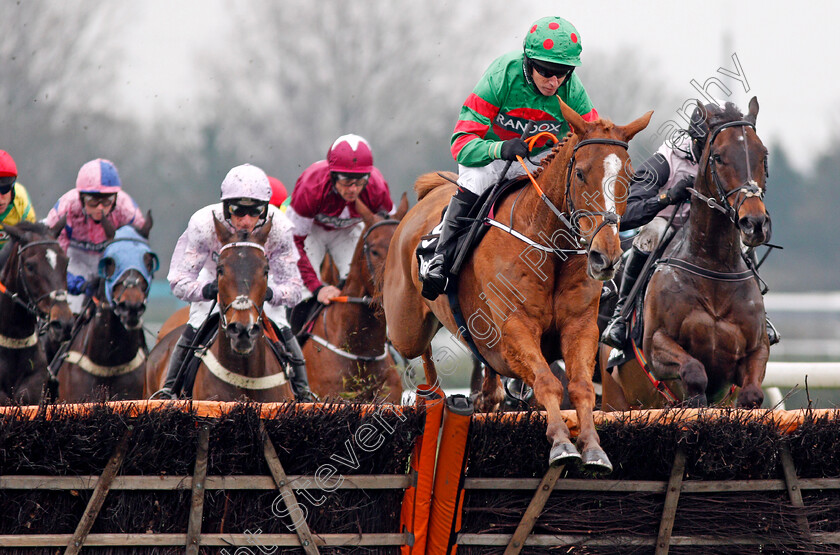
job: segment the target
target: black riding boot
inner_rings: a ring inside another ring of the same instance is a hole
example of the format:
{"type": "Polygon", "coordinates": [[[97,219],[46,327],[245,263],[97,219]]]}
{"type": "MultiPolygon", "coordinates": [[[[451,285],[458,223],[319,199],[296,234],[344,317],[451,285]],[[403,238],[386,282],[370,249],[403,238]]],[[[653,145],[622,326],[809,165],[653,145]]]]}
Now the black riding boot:
{"type": "Polygon", "coordinates": [[[152,395],[149,399],[169,399],[173,400],[179,398],[183,384],[183,379],[184,363],[195,339],[197,332],[198,331],[187,323],[182,333],[181,338],[177,341],[170,357],[168,369],[165,381],[163,387],[152,395]]]}
{"type": "Polygon", "coordinates": [[[458,243],[457,239],[461,232],[470,222],[464,220],[479,197],[475,193],[459,187],[455,195],[451,198],[442,223],[440,235],[435,249],[435,253],[426,265],[421,265],[420,272],[420,278],[423,284],[422,295],[429,300],[434,300],[445,291],[448,283],[448,268],[452,263],[455,256],[455,250],[458,243]]]}
{"type": "Polygon", "coordinates": [[[601,337],[601,342],[614,348],[623,349],[627,336],[627,322],[621,316],[621,312],[633,287],[637,280],[650,254],[641,251],[633,247],[626,261],[618,298],[613,315],[601,337]]]}
{"type": "Polygon", "coordinates": [[[289,375],[292,388],[298,401],[307,402],[316,402],[318,400],[310,389],[305,362],[300,345],[289,327],[285,326],[280,327],[281,340],[289,357],[290,368],[289,375]]]}

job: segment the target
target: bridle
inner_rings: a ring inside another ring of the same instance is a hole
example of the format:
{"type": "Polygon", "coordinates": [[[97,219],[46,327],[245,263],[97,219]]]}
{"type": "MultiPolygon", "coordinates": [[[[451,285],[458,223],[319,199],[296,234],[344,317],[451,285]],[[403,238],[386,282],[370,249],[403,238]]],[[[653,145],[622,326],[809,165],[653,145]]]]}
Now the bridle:
{"type": "MultiPolygon", "coordinates": [[[[575,145],[567,166],[564,200],[568,215],[557,208],[541,188],[521,157],[517,156],[518,161],[522,166],[526,175],[542,201],[571,233],[569,240],[574,248],[569,249],[543,245],[531,239],[509,226],[504,225],[492,218],[485,218],[485,224],[494,226],[508,233],[529,245],[544,252],[554,253],[564,257],[569,254],[588,255],[597,233],[606,225],[618,226],[619,218],[617,213],[609,211],[576,210],[571,193],[572,187],[571,177],[576,163],[576,153],[581,147],[594,144],[602,144],[620,146],[626,150],[629,146],[627,142],[613,139],[597,138],[584,140],[575,145]],[[581,236],[578,223],[581,217],[591,218],[595,216],[602,216],[603,220],[595,229],[589,238],[581,236]],[[586,249],[582,249],[580,245],[587,245],[586,249]]],[[[547,132],[543,132],[529,138],[527,142],[533,144],[539,137],[547,135],[558,143],[557,137],[547,132]]],[[[516,200],[511,208],[511,223],[513,220],[513,212],[516,205],[516,200]]]]}
{"type": "Polygon", "coordinates": [[[369,236],[374,229],[386,225],[399,225],[399,220],[386,219],[381,221],[380,221],[373,224],[366,230],[362,237],[362,249],[364,254],[367,267],[371,278],[374,278],[374,270],[372,262],[370,258],[370,247],[367,241],[369,236]]]}
{"type": "MultiPolygon", "coordinates": [[[[261,306],[257,306],[249,296],[245,295],[237,295],[230,304],[226,305],[219,298],[218,301],[220,316],[220,324],[222,330],[226,330],[229,323],[227,318],[227,314],[230,309],[237,311],[247,311],[255,308],[257,315],[257,326],[261,329],[263,318],[263,310],[261,306]]],[[[253,248],[258,249],[265,257],[266,253],[264,246],[253,242],[244,241],[228,243],[220,248],[219,254],[231,248],[253,248]]]]}
{"type": "MultiPolygon", "coordinates": [[[[735,224],[737,223],[738,213],[741,207],[746,200],[753,197],[763,198],[765,190],[752,178],[747,137],[744,128],[749,127],[755,130],[755,125],[747,121],[741,120],[726,123],[716,128],[709,137],[709,154],[707,163],[717,194],[717,198],[705,196],[692,187],[688,189],[693,195],[699,198],[710,208],[718,210],[724,214],[735,224]],[[717,170],[717,164],[712,150],[715,140],[723,129],[740,126],[743,139],[746,159],[746,179],[741,186],[727,192],[724,187],[721,179],[717,170]],[[733,205],[728,202],[729,196],[744,193],[733,205]]],[[[764,161],[765,171],[765,177],[769,176],[766,157],[764,161]]]]}
{"type": "Polygon", "coordinates": [[[565,203],[570,215],[571,222],[561,218],[564,223],[584,244],[589,243],[590,247],[599,231],[607,225],[618,226],[619,222],[619,217],[617,213],[610,211],[579,210],[575,208],[574,201],[571,194],[572,186],[572,175],[576,161],[576,153],[581,147],[594,144],[601,144],[618,146],[627,150],[629,146],[627,142],[611,139],[602,139],[596,138],[581,141],[574,147],[572,155],[568,163],[565,193],[565,203]],[[579,221],[581,217],[593,218],[600,215],[603,219],[588,239],[581,236],[579,230],[579,221]]]}
{"type": "Polygon", "coordinates": [[[60,249],[60,244],[55,240],[42,240],[31,242],[24,245],[19,245],[17,249],[18,266],[17,270],[16,279],[25,297],[19,296],[17,292],[9,292],[4,285],[0,291],[5,294],[14,302],[23,308],[38,320],[48,320],[49,314],[44,312],[39,309],[38,305],[44,298],[51,298],[51,306],[58,302],[67,302],[67,289],[53,290],[38,297],[34,298],[22,273],[21,254],[26,250],[32,247],[44,245],[55,245],[60,249]]]}

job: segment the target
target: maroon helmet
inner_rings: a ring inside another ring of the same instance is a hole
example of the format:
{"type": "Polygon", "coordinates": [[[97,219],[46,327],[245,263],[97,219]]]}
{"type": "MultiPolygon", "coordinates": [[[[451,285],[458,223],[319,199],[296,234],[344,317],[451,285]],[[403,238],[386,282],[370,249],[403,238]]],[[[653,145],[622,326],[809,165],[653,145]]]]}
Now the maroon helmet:
{"type": "Polygon", "coordinates": [[[373,169],[373,157],[371,148],[365,139],[357,135],[351,134],[340,136],[332,145],[327,154],[327,162],[330,171],[336,173],[363,174],[369,174],[373,169]]]}

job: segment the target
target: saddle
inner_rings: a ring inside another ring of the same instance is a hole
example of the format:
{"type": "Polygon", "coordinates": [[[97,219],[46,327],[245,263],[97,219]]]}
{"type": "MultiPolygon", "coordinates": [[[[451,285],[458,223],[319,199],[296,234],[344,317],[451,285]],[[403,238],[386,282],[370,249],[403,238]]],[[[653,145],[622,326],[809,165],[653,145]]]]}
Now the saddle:
{"type": "MultiPolygon", "coordinates": [[[[459,259],[466,260],[467,254],[480,243],[490,226],[484,223],[485,217],[493,218],[496,205],[504,194],[518,189],[524,186],[527,182],[518,177],[503,181],[498,186],[490,188],[480,195],[479,199],[473,206],[466,218],[472,221],[469,225],[462,227],[456,240],[453,262],[459,259]],[[472,237],[471,242],[466,239],[472,237]],[[489,208],[484,207],[489,203],[489,208]]],[[[420,268],[427,266],[430,260],[434,255],[439,239],[446,208],[441,211],[439,223],[432,230],[429,234],[422,236],[415,253],[417,257],[420,268]]],[[[451,287],[455,280],[450,280],[451,287]]]]}

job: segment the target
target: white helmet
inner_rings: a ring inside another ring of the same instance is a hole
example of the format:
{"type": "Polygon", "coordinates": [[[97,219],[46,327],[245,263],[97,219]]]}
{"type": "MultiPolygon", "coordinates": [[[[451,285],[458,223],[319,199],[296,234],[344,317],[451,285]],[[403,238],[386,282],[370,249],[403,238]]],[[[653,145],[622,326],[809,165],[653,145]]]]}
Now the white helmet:
{"type": "Polygon", "coordinates": [[[263,170],[255,166],[248,164],[244,164],[235,167],[230,170],[224,179],[221,185],[221,200],[243,199],[253,199],[262,202],[268,203],[272,195],[272,191],[268,177],[263,170]]]}

